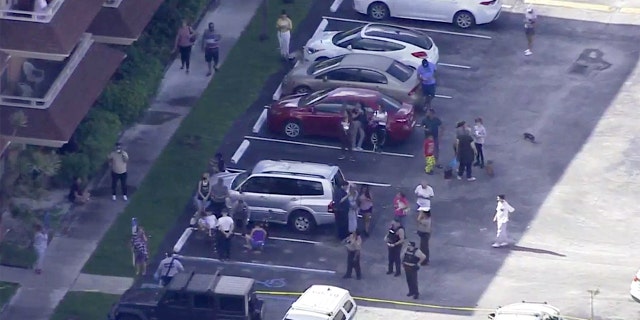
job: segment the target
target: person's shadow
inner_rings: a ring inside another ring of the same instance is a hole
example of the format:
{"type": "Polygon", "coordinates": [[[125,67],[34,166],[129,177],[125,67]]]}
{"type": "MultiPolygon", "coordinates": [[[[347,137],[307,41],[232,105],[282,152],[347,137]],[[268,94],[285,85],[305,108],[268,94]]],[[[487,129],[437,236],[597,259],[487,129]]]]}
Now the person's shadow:
{"type": "Polygon", "coordinates": [[[559,257],[566,257],[566,255],[552,251],[543,249],[533,248],[515,245],[513,245],[509,247],[509,249],[514,251],[527,252],[539,254],[544,254],[551,255],[559,257]]]}

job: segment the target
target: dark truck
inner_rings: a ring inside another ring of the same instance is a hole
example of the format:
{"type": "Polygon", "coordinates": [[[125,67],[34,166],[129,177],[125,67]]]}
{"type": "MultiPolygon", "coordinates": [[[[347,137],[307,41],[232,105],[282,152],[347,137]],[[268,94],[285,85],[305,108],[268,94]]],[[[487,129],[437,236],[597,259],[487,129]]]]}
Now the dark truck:
{"type": "Polygon", "coordinates": [[[242,320],[264,320],[264,303],[256,297],[254,286],[255,280],[250,278],[219,275],[219,272],[211,274],[192,273],[178,273],[165,288],[131,288],[124,293],[118,302],[114,304],[108,316],[108,320],[242,320]]]}

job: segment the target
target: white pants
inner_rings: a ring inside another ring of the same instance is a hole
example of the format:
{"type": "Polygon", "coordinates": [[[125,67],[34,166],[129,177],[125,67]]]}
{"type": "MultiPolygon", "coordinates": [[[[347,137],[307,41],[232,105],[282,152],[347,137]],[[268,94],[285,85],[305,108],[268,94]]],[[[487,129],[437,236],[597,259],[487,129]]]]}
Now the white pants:
{"type": "Polygon", "coordinates": [[[290,56],[289,45],[290,47],[290,31],[285,31],[287,32],[278,32],[277,35],[279,43],[280,53],[280,55],[284,58],[289,58],[290,56]]]}
{"type": "Polygon", "coordinates": [[[496,243],[506,243],[509,241],[508,236],[508,232],[507,228],[508,226],[508,222],[501,223],[499,222],[498,221],[497,226],[496,243]]]}
{"type": "Polygon", "coordinates": [[[35,249],[37,256],[36,264],[35,264],[34,268],[37,269],[42,269],[43,265],[44,258],[46,250],[46,247],[36,247],[35,249]]]}

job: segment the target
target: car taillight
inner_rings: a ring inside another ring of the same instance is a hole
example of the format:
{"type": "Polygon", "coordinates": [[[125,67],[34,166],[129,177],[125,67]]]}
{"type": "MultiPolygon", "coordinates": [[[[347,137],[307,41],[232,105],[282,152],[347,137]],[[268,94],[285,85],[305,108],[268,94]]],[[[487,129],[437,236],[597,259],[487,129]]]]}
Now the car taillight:
{"type": "Polygon", "coordinates": [[[491,0],[493,1],[485,1],[479,3],[482,5],[491,5],[495,4],[496,0],[491,0]]]}
{"type": "Polygon", "coordinates": [[[335,205],[334,201],[331,201],[328,206],[328,212],[330,213],[334,213],[335,211],[334,209],[335,205]]]}
{"type": "Polygon", "coordinates": [[[428,54],[426,52],[422,51],[418,52],[413,52],[412,55],[413,56],[417,58],[427,58],[428,54]]]}
{"type": "Polygon", "coordinates": [[[637,275],[635,276],[634,277],[633,282],[635,282],[640,281],[640,277],[639,279],[637,275]]]}
{"type": "Polygon", "coordinates": [[[394,120],[398,123],[407,123],[408,121],[409,120],[405,118],[402,118],[394,120]]]}
{"type": "Polygon", "coordinates": [[[416,85],[408,94],[409,96],[413,96],[417,91],[419,89],[420,85],[416,85]]]}

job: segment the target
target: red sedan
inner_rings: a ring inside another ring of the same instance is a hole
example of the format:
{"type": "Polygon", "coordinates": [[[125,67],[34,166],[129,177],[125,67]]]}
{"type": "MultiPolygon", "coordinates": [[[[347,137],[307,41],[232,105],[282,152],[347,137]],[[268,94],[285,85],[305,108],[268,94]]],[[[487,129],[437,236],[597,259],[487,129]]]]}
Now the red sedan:
{"type": "MultiPolygon", "coordinates": [[[[342,129],[341,122],[343,118],[344,104],[353,105],[360,102],[366,111],[368,117],[370,121],[374,112],[381,109],[388,114],[387,127],[388,138],[397,142],[405,140],[410,136],[415,123],[413,106],[376,91],[367,89],[351,88],[339,88],[318,91],[307,95],[301,94],[286,97],[272,104],[267,115],[268,130],[278,133],[282,133],[291,138],[295,138],[305,135],[338,138],[342,129]]],[[[367,135],[371,135],[373,131],[373,126],[368,126],[367,135]]]]}

